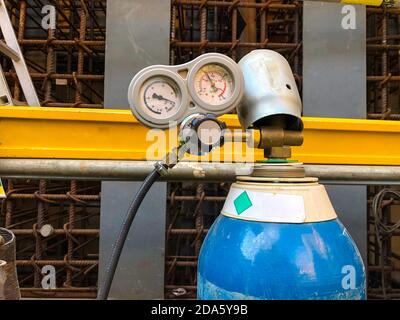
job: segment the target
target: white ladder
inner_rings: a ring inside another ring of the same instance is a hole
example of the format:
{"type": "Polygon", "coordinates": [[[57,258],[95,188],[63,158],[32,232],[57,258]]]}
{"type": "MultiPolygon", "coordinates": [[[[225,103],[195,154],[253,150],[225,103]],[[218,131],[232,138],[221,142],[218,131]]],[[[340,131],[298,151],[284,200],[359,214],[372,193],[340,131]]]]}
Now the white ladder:
{"type": "MultiPolygon", "coordinates": [[[[4,0],[0,0],[0,27],[4,37],[5,42],[0,40],[0,52],[9,57],[12,61],[24,95],[29,106],[40,106],[39,100],[27,67],[10,19],[4,0]]],[[[13,105],[12,97],[1,67],[0,65],[0,105],[13,105]]]]}

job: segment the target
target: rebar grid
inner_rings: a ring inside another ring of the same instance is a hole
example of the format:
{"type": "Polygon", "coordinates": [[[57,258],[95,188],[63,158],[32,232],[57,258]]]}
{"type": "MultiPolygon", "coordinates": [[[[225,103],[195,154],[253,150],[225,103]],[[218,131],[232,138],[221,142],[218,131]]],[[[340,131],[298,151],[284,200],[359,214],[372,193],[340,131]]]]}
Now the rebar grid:
{"type": "Polygon", "coordinates": [[[210,1],[174,0],[172,5],[171,48],[171,64],[176,64],[186,62],[205,52],[219,52],[227,55],[237,61],[248,52],[255,49],[272,49],[284,55],[292,65],[296,80],[300,83],[301,65],[301,20],[302,4],[297,1],[270,1],[264,0],[254,1],[210,1]]]}
{"type": "MultiPolygon", "coordinates": [[[[97,292],[99,219],[100,209],[100,184],[74,181],[55,182],[44,180],[37,181],[9,180],[5,182],[7,192],[7,200],[3,201],[0,219],[0,225],[10,229],[17,235],[17,265],[22,297],[94,298],[97,292]],[[44,276],[41,269],[47,265],[55,266],[57,290],[44,290],[42,283],[44,276]],[[50,228],[51,234],[43,236],[41,232],[43,227],[50,228]]],[[[42,106],[53,107],[62,107],[103,108],[106,0],[96,0],[74,1],[68,0],[46,1],[38,0],[16,1],[10,0],[6,2],[22,50],[42,106]],[[44,5],[53,5],[56,10],[56,29],[44,29],[41,23],[46,14],[41,12],[44,5]]],[[[14,100],[24,100],[11,60],[0,57],[14,100]]]]}
{"type": "Polygon", "coordinates": [[[6,180],[7,200],[2,201],[0,224],[9,229],[17,236],[17,265],[19,280],[23,297],[95,297],[97,288],[98,245],[99,229],[100,187],[97,183],[71,181],[49,181],[43,180],[35,181],[13,180],[6,180]],[[46,265],[54,266],[56,273],[56,290],[45,290],[42,284],[43,278],[46,274],[41,270],[46,265]]]}
{"type": "MultiPolygon", "coordinates": [[[[400,9],[367,8],[367,106],[368,118],[387,120],[400,120],[400,60],[398,52],[400,48],[400,9]]],[[[389,238],[382,242],[381,248],[377,239],[372,208],[369,206],[368,214],[368,288],[368,298],[373,299],[400,299],[400,254],[399,241],[400,231],[392,234],[389,238]]],[[[398,201],[390,199],[382,203],[383,220],[387,223],[393,223],[399,211],[398,201]]],[[[369,205],[371,204],[373,197],[384,187],[368,187],[368,193],[369,205]]]]}
{"type": "MultiPolygon", "coordinates": [[[[17,32],[17,37],[39,96],[42,106],[57,107],[103,108],[105,34],[106,0],[90,0],[82,1],[60,0],[47,1],[37,0],[18,1],[8,0],[7,3],[11,18],[17,32]],[[42,13],[42,8],[49,4],[54,6],[56,13],[56,29],[43,28],[42,22],[46,15],[42,13]]],[[[8,59],[0,59],[4,67],[5,75],[9,81],[15,99],[23,100],[21,90],[11,63],[8,59]]]]}
{"type": "Polygon", "coordinates": [[[400,61],[398,53],[400,46],[400,38],[399,34],[400,28],[400,9],[391,9],[367,8],[367,104],[368,118],[375,119],[383,119],[400,120],[400,105],[399,107],[400,96],[399,92],[400,86],[400,73],[399,65],[400,61]]]}
{"type": "MultiPolygon", "coordinates": [[[[378,237],[383,235],[377,235],[377,228],[372,205],[372,200],[377,193],[384,188],[376,185],[375,187],[369,187],[368,202],[368,272],[369,270],[368,297],[371,299],[400,299],[400,293],[400,228],[391,233],[379,241],[378,237]]],[[[380,206],[382,210],[382,214],[379,218],[387,225],[393,225],[400,220],[400,201],[394,198],[390,198],[383,201],[380,206]]],[[[398,188],[391,188],[394,190],[398,190],[398,188]]]]}

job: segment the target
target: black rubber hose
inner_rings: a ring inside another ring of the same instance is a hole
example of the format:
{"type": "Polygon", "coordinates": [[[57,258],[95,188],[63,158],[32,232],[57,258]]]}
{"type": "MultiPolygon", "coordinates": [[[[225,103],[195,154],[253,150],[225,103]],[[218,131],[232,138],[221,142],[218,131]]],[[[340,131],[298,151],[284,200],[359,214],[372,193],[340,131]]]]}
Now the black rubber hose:
{"type": "Polygon", "coordinates": [[[118,237],[115,243],[105,271],[104,279],[100,286],[97,298],[97,300],[107,300],[111,286],[115,273],[121,254],[132,223],[141,204],[146,195],[151,187],[154,183],[160,176],[160,174],[155,168],[146,178],[142,184],[135,197],[131,203],[120,229],[118,237]]]}

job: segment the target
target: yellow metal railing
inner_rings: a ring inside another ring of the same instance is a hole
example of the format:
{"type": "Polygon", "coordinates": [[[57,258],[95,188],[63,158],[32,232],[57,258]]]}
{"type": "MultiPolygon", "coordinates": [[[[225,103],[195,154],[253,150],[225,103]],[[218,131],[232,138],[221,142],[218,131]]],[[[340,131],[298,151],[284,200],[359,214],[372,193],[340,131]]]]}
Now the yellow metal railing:
{"type": "MultiPolygon", "coordinates": [[[[164,156],[176,142],[176,137],[167,131],[164,145],[164,132],[150,130],[139,123],[131,114],[129,110],[53,108],[39,107],[0,107],[0,158],[84,159],[135,160],[155,160],[164,156]]],[[[323,118],[304,117],[304,146],[293,148],[293,159],[310,164],[348,164],[383,165],[400,165],[400,121],[323,118]]],[[[228,142],[223,148],[213,151],[211,156],[201,158],[189,157],[185,160],[221,161],[244,162],[253,160],[247,153],[251,152],[245,144],[228,142]]],[[[233,130],[241,130],[236,115],[226,115],[220,118],[233,130]]],[[[255,160],[263,159],[262,150],[255,150],[255,160]]]]}

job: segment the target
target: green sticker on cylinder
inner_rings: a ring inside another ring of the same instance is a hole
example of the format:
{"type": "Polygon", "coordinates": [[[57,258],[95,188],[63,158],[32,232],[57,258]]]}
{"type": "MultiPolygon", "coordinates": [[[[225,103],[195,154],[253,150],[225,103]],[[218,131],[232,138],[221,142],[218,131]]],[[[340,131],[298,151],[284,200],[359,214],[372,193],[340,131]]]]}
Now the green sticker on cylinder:
{"type": "Polygon", "coordinates": [[[242,214],[243,212],[252,206],[252,203],[246,191],[243,191],[234,201],[235,208],[236,210],[238,215],[242,214]]]}

